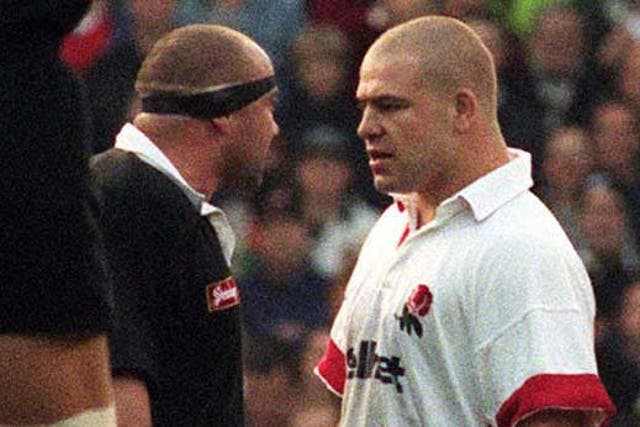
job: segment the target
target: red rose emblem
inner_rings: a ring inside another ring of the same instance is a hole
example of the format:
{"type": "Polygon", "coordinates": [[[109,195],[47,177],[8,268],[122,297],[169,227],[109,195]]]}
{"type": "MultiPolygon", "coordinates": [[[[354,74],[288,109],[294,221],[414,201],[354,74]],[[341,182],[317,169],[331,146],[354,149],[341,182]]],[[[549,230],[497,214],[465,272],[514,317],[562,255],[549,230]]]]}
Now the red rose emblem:
{"type": "Polygon", "coordinates": [[[433,301],[433,296],[431,292],[427,286],[423,284],[419,284],[414,290],[410,297],[408,302],[407,307],[410,313],[423,317],[428,313],[430,308],[433,301]]]}

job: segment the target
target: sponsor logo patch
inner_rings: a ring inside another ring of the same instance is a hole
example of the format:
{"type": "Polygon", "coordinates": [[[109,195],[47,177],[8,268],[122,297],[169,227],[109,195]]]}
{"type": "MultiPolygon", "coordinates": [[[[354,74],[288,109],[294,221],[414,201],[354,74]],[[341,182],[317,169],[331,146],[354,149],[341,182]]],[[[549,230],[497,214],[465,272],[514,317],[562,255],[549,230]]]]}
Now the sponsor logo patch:
{"type": "Polygon", "coordinates": [[[395,315],[395,317],[399,322],[400,329],[411,335],[414,330],[419,338],[422,338],[423,332],[423,328],[420,319],[425,317],[429,313],[433,300],[433,296],[427,285],[423,284],[419,284],[413,291],[403,309],[402,317],[395,315]]]}
{"type": "Polygon", "coordinates": [[[238,287],[234,278],[233,277],[229,277],[221,281],[212,283],[206,286],[206,295],[208,310],[211,312],[228,309],[239,304],[240,302],[240,296],[238,287]]]}
{"type": "Polygon", "coordinates": [[[362,379],[366,380],[373,379],[380,381],[381,383],[395,386],[396,393],[403,393],[403,387],[399,380],[405,376],[405,368],[401,366],[401,361],[400,357],[394,356],[386,356],[376,353],[377,341],[361,341],[358,350],[351,348],[348,349],[346,355],[347,369],[347,379],[362,379]]]}

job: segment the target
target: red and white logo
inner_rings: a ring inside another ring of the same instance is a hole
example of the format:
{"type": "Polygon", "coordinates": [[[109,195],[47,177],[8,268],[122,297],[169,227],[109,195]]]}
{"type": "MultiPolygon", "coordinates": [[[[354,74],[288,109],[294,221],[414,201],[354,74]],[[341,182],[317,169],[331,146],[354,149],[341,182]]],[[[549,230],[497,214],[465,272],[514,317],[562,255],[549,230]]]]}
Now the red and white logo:
{"type": "Polygon", "coordinates": [[[429,313],[433,300],[433,295],[427,285],[423,284],[419,284],[414,289],[403,308],[402,316],[394,315],[399,322],[400,329],[407,332],[410,336],[415,330],[417,337],[422,338],[423,332],[423,326],[420,319],[425,317],[429,313]]]}
{"type": "Polygon", "coordinates": [[[423,317],[429,312],[431,305],[433,301],[433,296],[431,292],[427,286],[423,284],[419,284],[414,290],[411,295],[408,301],[407,305],[408,311],[412,314],[423,317]]]}
{"type": "Polygon", "coordinates": [[[211,283],[206,286],[206,294],[208,309],[210,312],[228,309],[239,304],[240,302],[240,298],[239,289],[235,280],[233,277],[228,277],[222,281],[211,283]]]}

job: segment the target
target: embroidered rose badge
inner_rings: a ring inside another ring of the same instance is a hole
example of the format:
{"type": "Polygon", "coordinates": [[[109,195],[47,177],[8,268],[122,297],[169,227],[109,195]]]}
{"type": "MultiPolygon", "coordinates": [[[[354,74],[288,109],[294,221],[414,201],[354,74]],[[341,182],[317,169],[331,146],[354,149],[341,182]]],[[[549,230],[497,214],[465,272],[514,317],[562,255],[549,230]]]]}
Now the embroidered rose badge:
{"type": "Polygon", "coordinates": [[[428,313],[431,307],[433,300],[433,295],[427,286],[423,284],[419,284],[413,291],[403,309],[402,316],[395,316],[400,324],[400,329],[407,332],[410,336],[415,329],[416,334],[421,338],[423,334],[423,330],[420,318],[425,317],[428,313]]]}

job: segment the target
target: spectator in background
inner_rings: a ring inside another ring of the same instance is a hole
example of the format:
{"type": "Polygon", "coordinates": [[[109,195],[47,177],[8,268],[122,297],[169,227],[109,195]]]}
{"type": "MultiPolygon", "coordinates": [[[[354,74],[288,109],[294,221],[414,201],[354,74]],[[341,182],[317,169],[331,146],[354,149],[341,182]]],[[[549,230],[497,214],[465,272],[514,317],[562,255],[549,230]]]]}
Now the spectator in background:
{"type": "Polygon", "coordinates": [[[633,43],[625,53],[621,60],[617,73],[616,80],[617,95],[632,108],[636,115],[640,114],[640,43],[633,43]]]}
{"type": "Polygon", "coordinates": [[[489,18],[490,14],[489,8],[486,0],[441,0],[441,14],[460,19],[466,20],[470,19],[489,18]]]}
{"type": "Polygon", "coordinates": [[[283,132],[287,135],[293,153],[303,151],[300,142],[304,133],[317,126],[329,125],[350,135],[349,145],[362,149],[355,136],[355,127],[357,123],[357,111],[349,78],[353,66],[350,41],[345,33],[333,26],[310,24],[304,27],[295,41],[290,52],[294,71],[293,91],[290,98],[283,100],[282,108],[278,113],[283,132]]]}
{"type": "Polygon", "coordinates": [[[294,165],[287,142],[280,132],[271,143],[267,154],[263,179],[259,191],[253,192],[242,191],[237,189],[224,190],[216,195],[216,203],[225,212],[234,231],[237,235],[242,237],[237,240],[234,258],[235,262],[235,273],[238,281],[242,282],[244,277],[253,275],[259,267],[257,260],[259,242],[261,238],[261,218],[282,215],[292,214],[294,210],[294,180],[292,176],[292,172],[294,165]]]}
{"type": "MultiPolygon", "coordinates": [[[[117,0],[94,0],[90,10],[74,31],[65,38],[61,50],[61,57],[82,79],[86,85],[89,97],[93,128],[93,140],[92,153],[99,153],[111,147],[117,133],[128,117],[131,103],[134,96],[133,84],[141,61],[138,47],[134,41],[129,14],[122,2],[117,0]]],[[[162,8],[157,8],[154,2],[144,2],[146,10],[155,11],[155,17],[162,16],[162,8]]],[[[140,7],[141,2],[133,0],[130,5],[140,7]]],[[[173,3],[167,0],[163,5],[173,3]]]]}
{"type": "Polygon", "coordinates": [[[601,178],[610,182],[618,188],[623,197],[625,209],[628,213],[631,227],[637,241],[640,242],[640,134],[638,130],[638,115],[624,103],[617,101],[610,101],[599,105],[594,110],[591,121],[591,137],[594,149],[595,173],[601,178]]]}
{"type": "Polygon", "coordinates": [[[313,269],[309,258],[312,242],[309,232],[303,223],[294,217],[286,215],[263,217],[259,224],[260,234],[253,273],[245,276],[241,284],[244,307],[243,318],[246,334],[255,345],[254,349],[260,352],[260,345],[275,341],[287,344],[294,351],[299,354],[306,336],[310,329],[326,325],[328,314],[328,305],[327,294],[329,283],[326,278],[313,269]]]}
{"type": "Polygon", "coordinates": [[[584,245],[577,248],[591,278],[596,298],[597,316],[599,325],[606,329],[611,323],[620,297],[630,278],[640,271],[640,251],[628,224],[628,217],[621,194],[617,189],[608,182],[600,180],[596,177],[591,177],[581,195],[579,223],[584,240],[584,245]]]}
{"type": "MultiPolygon", "coordinates": [[[[348,137],[334,129],[325,127],[314,129],[303,137],[302,143],[304,151],[298,160],[295,168],[296,184],[296,207],[300,217],[312,234],[314,241],[312,246],[310,259],[316,270],[332,280],[340,270],[346,252],[354,249],[358,250],[365,237],[379,216],[379,212],[369,205],[354,186],[356,175],[353,169],[353,165],[347,155],[348,137]]],[[[370,180],[366,183],[370,186],[370,180]]]]}
{"type": "Polygon", "coordinates": [[[541,165],[541,172],[542,182],[538,188],[537,193],[555,215],[572,242],[578,248],[584,246],[582,232],[579,223],[581,190],[587,177],[591,171],[593,164],[588,136],[582,128],[576,127],[562,127],[553,131],[545,144],[544,155],[541,165]]]}
{"type": "Polygon", "coordinates": [[[538,168],[542,153],[545,139],[551,130],[559,126],[584,124],[589,115],[591,106],[602,86],[590,67],[587,58],[587,46],[583,19],[576,9],[567,5],[557,5],[543,8],[538,14],[531,32],[525,40],[525,45],[535,105],[535,109],[529,118],[530,124],[527,128],[531,135],[531,147],[534,163],[538,168]]]}
{"type": "Polygon", "coordinates": [[[618,67],[626,54],[636,45],[640,42],[640,3],[636,1],[630,1],[621,0],[615,1],[604,2],[605,5],[609,5],[609,20],[611,28],[600,40],[595,52],[598,66],[607,71],[613,71],[618,67]]]}
{"type": "Polygon", "coordinates": [[[297,370],[299,354],[291,350],[291,346],[287,343],[276,340],[264,340],[258,345],[249,341],[245,355],[245,366],[246,410],[247,414],[246,421],[246,427],[280,427],[289,426],[292,415],[300,396],[299,389],[299,378],[297,370]]]}
{"type": "MultiPolygon", "coordinates": [[[[370,7],[370,0],[309,0],[306,2],[309,21],[316,24],[333,26],[338,28],[346,34],[351,39],[353,48],[353,62],[358,64],[366,49],[378,34],[378,30],[370,27],[367,21],[367,13],[370,7]]],[[[354,84],[357,78],[357,70],[354,69],[353,78],[354,84]]]]}
{"type": "Polygon", "coordinates": [[[418,17],[433,14],[437,14],[441,13],[441,7],[438,0],[373,0],[369,9],[368,8],[366,19],[369,26],[379,33],[399,24],[418,17]]]}
{"type": "Polygon", "coordinates": [[[355,186],[367,200],[377,204],[381,198],[373,192],[364,149],[355,132],[358,120],[358,111],[355,102],[354,89],[351,85],[351,76],[353,68],[352,46],[347,35],[336,27],[326,25],[310,24],[304,28],[294,43],[291,51],[294,73],[293,90],[289,99],[283,99],[278,115],[282,130],[288,140],[294,156],[304,152],[303,138],[315,129],[332,128],[347,136],[343,140],[345,155],[355,173],[355,186]]]}
{"type": "Polygon", "coordinates": [[[177,12],[177,20],[180,25],[192,23],[207,23],[224,25],[235,29],[247,34],[262,45],[273,60],[276,71],[281,96],[284,100],[289,96],[291,68],[288,55],[289,48],[307,19],[304,0],[179,0],[177,12]]]}
{"type": "Polygon", "coordinates": [[[141,58],[145,58],[156,42],[163,36],[181,24],[177,20],[176,15],[178,6],[182,2],[179,0],[128,0],[129,7],[133,18],[133,38],[141,58]]]}
{"type": "MultiPolygon", "coordinates": [[[[532,83],[524,59],[524,53],[521,42],[517,38],[496,23],[486,18],[472,18],[467,21],[468,25],[473,28],[492,54],[496,68],[498,83],[498,117],[505,140],[511,146],[523,149],[529,152],[539,152],[539,131],[532,120],[538,113],[532,83]]],[[[537,183],[539,174],[539,158],[534,158],[534,178],[537,183]]]]}
{"type": "Polygon", "coordinates": [[[596,350],[599,372],[602,380],[617,408],[617,413],[611,422],[610,427],[637,427],[640,423],[640,281],[634,281],[627,286],[620,296],[616,311],[610,328],[603,332],[596,343],[596,350]]]}

